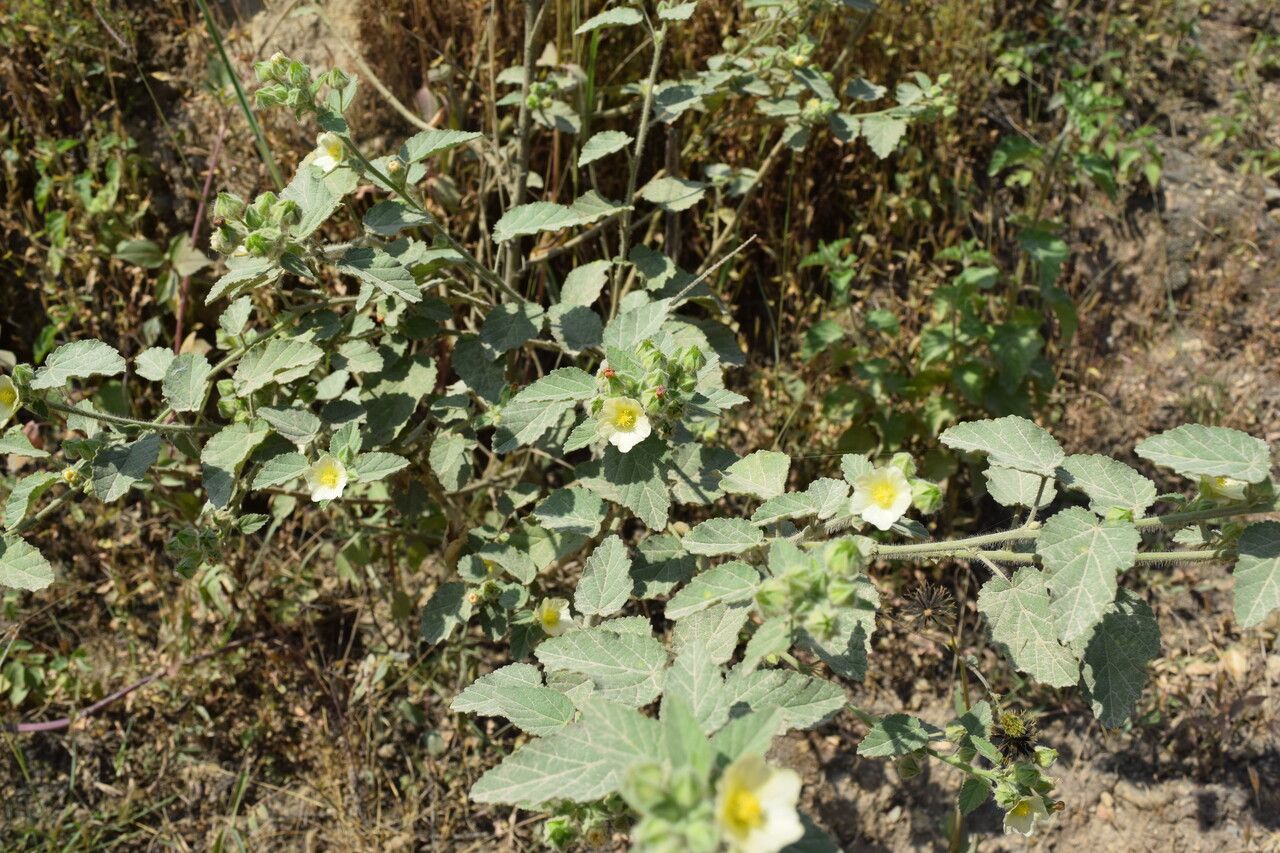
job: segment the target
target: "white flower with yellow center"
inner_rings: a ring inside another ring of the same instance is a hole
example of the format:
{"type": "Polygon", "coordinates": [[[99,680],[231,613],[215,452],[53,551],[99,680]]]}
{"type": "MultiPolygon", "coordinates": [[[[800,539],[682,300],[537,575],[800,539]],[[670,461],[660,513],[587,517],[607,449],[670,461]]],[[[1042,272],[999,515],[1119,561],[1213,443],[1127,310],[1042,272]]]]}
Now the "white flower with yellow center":
{"type": "Polygon", "coordinates": [[[10,377],[6,375],[0,375],[0,427],[10,420],[19,407],[19,395],[18,390],[10,377]]]}
{"type": "Polygon", "coordinates": [[[895,466],[885,466],[860,475],[854,481],[855,490],[850,505],[851,511],[881,530],[888,530],[910,507],[912,500],[911,486],[903,472],[895,466]]]}
{"type": "Polygon", "coordinates": [[[1021,798],[1015,805],[1006,812],[1004,819],[1004,833],[1017,833],[1027,836],[1031,835],[1037,822],[1049,819],[1049,814],[1042,797],[1038,796],[1021,798]]]}
{"type": "Polygon", "coordinates": [[[306,474],[306,479],[311,495],[312,500],[316,502],[340,498],[348,482],[348,476],[345,466],[334,456],[326,454],[311,465],[306,474]]]}
{"type": "Polygon", "coordinates": [[[720,779],[716,810],[717,821],[728,849],[737,853],[774,853],[795,842],[805,834],[796,808],[801,786],[800,776],[794,770],[771,768],[760,755],[745,755],[728,766],[720,779]]]}
{"type": "Polygon", "coordinates": [[[1245,491],[1248,484],[1241,480],[1223,476],[1217,477],[1204,477],[1202,481],[1207,492],[1214,496],[1234,500],[1241,501],[1245,499],[1245,491]]]}
{"type": "Polygon", "coordinates": [[[317,147],[308,158],[311,164],[320,169],[323,174],[329,174],[343,162],[345,155],[345,151],[342,139],[332,132],[326,132],[317,137],[317,147]]]}
{"type": "Polygon", "coordinates": [[[599,432],[621,452],[626,453],[650,435],[652,431],[651,424],[641,404],[632,398],[622,397],[605,399],[599,415],[599,432]]]}
{"type": "Polygon", "coordinates": [[[570,606],[567,600],[558,598],[542,599],[534,611],[535,620],[544,633],[553,637],[562,635],[574,626],[570,606]]]}

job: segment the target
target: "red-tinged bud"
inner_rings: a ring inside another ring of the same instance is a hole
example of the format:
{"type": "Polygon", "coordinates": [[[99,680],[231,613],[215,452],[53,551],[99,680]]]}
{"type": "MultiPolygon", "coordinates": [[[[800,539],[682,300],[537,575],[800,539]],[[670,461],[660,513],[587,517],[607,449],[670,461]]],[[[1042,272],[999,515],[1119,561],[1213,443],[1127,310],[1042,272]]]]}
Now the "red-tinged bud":
{"type": "Polygon", "coordinates": [[[659,386],[654,389],[655,396],[659,399],[664,399],[667,393],[667,390],[665,386],[659,386]]]}
{"type": "Polygon", "coordinates": [[[616,375],[616,371],[610,367],[606,367],[603,371],[603,376],[608,379],[613,379],[616,375]]]}

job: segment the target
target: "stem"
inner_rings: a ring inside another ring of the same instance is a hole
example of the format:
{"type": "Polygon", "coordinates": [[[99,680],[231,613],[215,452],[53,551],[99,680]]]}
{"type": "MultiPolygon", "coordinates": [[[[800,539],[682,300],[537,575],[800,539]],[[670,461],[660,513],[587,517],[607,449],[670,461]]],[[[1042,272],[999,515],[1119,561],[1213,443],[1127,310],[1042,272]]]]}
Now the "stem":
{"type": "MultiPolygon", "coordinates": [[[[626,206],[621,219],[619,257],[625,264],[629,251],[631,218],[635,200],[636,186],[652,112],[653,93],[666,34],[666,24],[653,33],[653,53],[649,73],[646,79],[642,111],[634,150],[631,157],[626,194],[622,203],[626,206]]],[[[610,311],[610,319],[617,314],[621,276],[621,268],[614,270],[610,311]]]]}
{"type": "Polygon", "coordinates": [[[51,401],[46,401],[45,404],[49,409],[70,415],[77,415],[119,426],[173,432],[205,434],[217,432],[221,427],[209,427],[193,425],[170,423],[161,423],[89,410],[80,409],[51,401]]]}
{"type": "MultiPolygon", "coordinates": [[[[950,557],[965,559],[986,559],[998,562],[1028,565],[1035,563],[1036,557],[1033,553],[999,549],[986,551],[983,546],[1022,541],[1035,541],[1043,528],[1040,524],[1030,523],[1022,527],[1000,532],[945,541],[900,545],[878,545],[871,556],[891,560],[926,558],[940,559],[950,557]]],[[[1245,515],[1272,513],[1280,510],[1280,497],[1268,502],[1219,507],[1172,513],[1140,519],[1132,523],[1136,529],[1150,529],[1158,527],[1178,527],[1190,522],[1223,519],[1245,515]]],[[[1137,554],[1137,561],[1149,563],[1212,560],[1223,556],[1219,550],[1205,549],[1201,550],[1148,552],[1137,554]]]]}
{"type": "MultiPolygon", "coordinates": [[[[515,189],[511,204],[513,208],[522,205],[526,197],[532,144],[531,124],[532,112],[528,102],[531,90],[536,59],[534,51],[536,32],[541,18],[542,0],[524,0],[525,9],[523,77],[518,123],[519,155],[515,189]]],[[[514,238],[507,244],[507,259],[503,280],[511,288],[520,256],[520,238],[514,238]]]]}

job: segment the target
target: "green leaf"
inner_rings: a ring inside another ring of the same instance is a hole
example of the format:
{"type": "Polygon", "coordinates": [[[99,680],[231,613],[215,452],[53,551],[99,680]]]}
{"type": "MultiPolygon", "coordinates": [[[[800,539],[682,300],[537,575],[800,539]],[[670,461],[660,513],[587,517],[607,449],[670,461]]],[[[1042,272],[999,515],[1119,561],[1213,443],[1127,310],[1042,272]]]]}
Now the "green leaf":
{"type": "Polygon", "coordinates": [[[446,492],[456,492],[471,478],[472,467],[470,456],[477,445],[475,441],[461,434],[450,432],[442,432],[437,434],[431,445],[428,457],[429,464],[441,483],[446,492]]]}
{"type": "Polygon", "coordinates": [[[372,233],[385,237],[393,237],[405,230],[424,225],[430,221],[429,217],[399,199],[389,199],[378,202],[363,217],[364,227],[372,233]]]}
{"type": "Polygon", "coordinates": [[[210,438],[201,451],[201,467],[204,484],[209,501],[214,507],[221,508],[229,504],[234,491],[240,467],[253,451],[270,434],[262,420],[250,423],[239,422],[228,425],[210,438]]]}
{"type": "Polygon", "coordinates": [[[870,473],[874,470],[874,466],[866,456],[858,454],[844,454],[841,458],[841,469],[843,477],[851,486],[860,475],[870,473]]]}
{"type": "Polygon", "coordinates": [[[603,343],[606,348],[611,347],[620,350],[632,350],[641,343],[656,336],[670,313],[672,300],[668,299],[660,299],[623,312],[610,321],[603,331],[603,343]]]}
{"type": "Polygon", "coordinates": [[[1280,607],[1280,522],[1266,521],[1248,525],[1240,536],[1238,544],[1238,561],[1233,573],[1235,581],[1234,606],[1235,620],[1240,628],[1249,628],[1260,624],[1270,612],[1280,607]]]}
{"type": "Polygon", "coordinates": [[[423,641],[429,645],[440,643],[447,639],[458,625],[471,617],[471,605],[467,597],[467,584],[460,582],[450,582],[439,585],[423,610],[421,618],[421,634],[423,641]]]}
{"type": "Polygon", "coordinates": [[[165,258],[164,252],[161,247],[152,241],[144,239],[120,241],[116,246],[114,256],[130,264],[150,269],[154,269],[163,265],[165,258]]]}
{"type": "Polygon", "coordinates": [[[755,711],[766,711],[774,707],[782,713],[782,730],[796,728],[810,728],[823,722],[841,710],[847,702],[843,688],[833,682],[784,669],[762,669],[744,673],[739,666],[728,681],[728,690],[733,697],[730,703],[734,708],[743,703],[755,711]]]}
{"type": "Polygon", "coordinates": [[[403,457],[393,453],[385,452],[368,452],[359,454],[354,460],[352,470],[357,480],[361,482],[371,482],[383,479],[403,469],[408,466],[409,461],[403,457]]]}
{"type": "Polygon", "coordinates": [[[1042,572],[1030,566],[1018,570],[1009,582],[997,574],[985,583],[978,596],[978,608],[986,618],[994,641],[1003,646],[1015,666],[1043,683],[1056,687],[1068,687],[1079,681],[1079,665],[1072,651],[1060,643],[1050,608],[1049,593],[1042,572]]]}
{"type": "Polygon", "coordinates": [[[534,740],[520,747],[500,764],[486,772],[470,790],[471,800],[483,803],[535,804],[555,800],[586,802],[598,800],[620,789],[632,764],[651,761],[661,753],[661,724],[629,708],[593,698],[584,702],[583,719],[548,736],[534,740]]]}
{"type": "Polygon", "coordinates": [[[638,191],[637,195],[644,200],[657,205],[664,210],[670,212],[679,212],[691,208],[706,196],[706,185],[701,182],[669,176],[662,176],[651,181],[638,191]]]}
{"type": "Polygon", "coordinates": [[[592,398],[598,394],[597,382],[593,376],[576,367],[564,367],[555,370],[521,390],[513,399],[528,402],[584,401],[592,398]]]}
{"type": "MultiPolygon", "coordinates": [[[[246,295],[234,300],[219,316],[219,328],[227,335],[231,337],[239,336],[243,331],[253,309],[252,298],[246,295]]],[[[167,370],[167,361],[164,366],[167,370]]],[[[163,378],[163,372],[159,378],[163,378]]]]}
{"type": "Polygon", "coordinates": [[[753,712],[734,718],[712,737],[712,744],[716,751],[722,758],[724,764],[730,763],[743,755],[752,754],[764,755],[768,751],[774,738],[781,730],[783,723],[783,714],[775,708],[763,711],[753,712]]]}
{"type": "Polygon", "coordinates": [[[744,651],[742,661],[737,670],[744,674],[753,672],[762,661],[768,660],[773,656],[789,650],[792,643],[793,632],[790,618],[786,616],[776,616],[765,621],[757,628],[748,641],[744,651]]]}
{"type": "Polygon", "coordinates": [[[740,561],[732,561],[714,567],[696,576],[667,602],[664,615],[670,620],[677,620],[719,604],[731,604],[751,599],[759,588],[760,577],[756,569],[740,561]]]}
{"type": "Polygon", "coordinates": [[[813,498],[806,493],[786,493],[770,499],[760,506],[751,517],[751,523],[759,525],[765,525],[784,520],[816,515],[818,508],[813,498]]]}
{"type": "Polygon", "coordinates": [[[61,388],[69,379],[84,378],[96,375],[112,376],[125,371],[126,362],[113,347],[96,340],[80,340],[60,346],[49,355],[44,365],[37,370],[30,384],[31,389],[38,390],[61,388]]]}
{"type": "Polygon", "coordinates": [[[204,402],[207,385],[212,369],[208,359],[202,354],[192,352],[179,355],[171,362],[164,376],[162,390],[165,399],[174,410],[180,412],[198,411],[204,402]]]}
{"type": "Polygon", "coordinates": [[[858,745],[857,754],[864,757],[890,757],[908,754],[927,747],[932,740],[940,739],[945,735],[942,730],[917,718],[901,713],[894,713],[886,716],[876,723],[858,745]]]}
{"type": "Polygon", "coordinates": [[[280,485],[304,476],[309,467],[309,462],[302,454],[294,452],[287,452],[270,458],[263,463],[253,481],[252,488],[256,490],[280,485]]]}
{"type": "Polygon", "coordinates": [[[136,483],[145,476],[146,472],[158,459],[161,446],[160,436],[155,433],[148,433],[133,442],[114,446],[100,451],[94,459],[92,474],[94,492],[102,502],[109,503],[119,499],[136,483]]]}
{"type": "Polygon", "coordinates": [[[733,605],[719,604],[688,616],[676,622],[672,635],[672,643],[677,650],[682,649],[691,643],[702,643],[711,659],[718,664],[726,663],[734,654],[738,646],[739,635],[752,608],[749,602],[741,602],[733,605]]]}
{"type": "Polygon", "coordinates": [[[561,691],[542,686],[541,673],[529,664],[516,663],[494,671],[478,679],[454,699],[450,707],[453,712],[505,717],[522,730],[533,735],[551,735],[572,721],[574,714],[574,705],[561,691]]]}
{"type": "Polygon", "coordinates": [[[579,214],[568,207],[557,203],[540,201],[520,205],[510,209],[498,220],[493,229],[493,240],[500,243],[522,236],[526,236],[548,231],[557,231],[580,224],[581,220],[579,214]]]}
{"type": "Polygon", "coordinates": [[[959,450],[987,454],[992,464],[1050,477],[1055,476],[1057,466],[1063,461],[1065,454],[1056,440],[1046,431],[1027,419],[1012,415],[1001,418],[969,422],[950,427],[940,435],[940,441],[947,446],[959,450]]]}
{"type": "Polygon", "coordinates": [[[763,533],[748,520],[740,518],[713,518],[698,524],[682,539],[683,545],[690,553],[709,556],[715,556],[740,553],[763,542],[763,533]]]}
{"type": "Polygon", "coordinates": [[[962,785],[958,797],[958,805],[962,814],[967,815],[979,808],[991,796],[991,786],[983,780],[976,777],[968,777],[962,785]]]}
{"type": "Polygon", "coordinates": [[[294,201],[300,208],[301,218],[290,230],[288,235],[295,240],[301,240],[311,235],[339,208],[345,196],[357,189],[358,177],[353,169],[339,169],[327,175],[314,168],[300,168],[280,195],[281,199],[294,201]]]}
{"type": "Polygon", "coordinates": [[[46,558],[35,548],[20,538],[6,537],[0,540],[0,585],[12,588],[34,591],[48,587],[54,580],[53,570],[46,558]]]}
{"type": "Polygon", "coordinates": [[[255,413],[268,423],[277,434],[294,444],[301,445],[309,444],[317,435],[322,425],[319,418],[305,409],[292,408],[259,407],[255,413]]]}
{"type": "Polygon", "coordinates": [[[342,257],[337,266],[340,272],[354,276],[362,282],[371,285],[386,296],[397,297],[411,303],[421,302],[421,290],[411,270],[393,255],[380,248],[368,247],[356,247],[348,250],[342,257]]]}
{"type": "Polygon", "coordinates": [[[174,351],[167,347],[151,347],[138,354],[135,358],[135,373],[151,381],[161,381],[175,357],[174,351]]]}
{"type": "Polygon", "coordinates": [[[587,560],[574,595],[574,605],[581,613],[593,615],[609,615],[621,609],[628,599],[632,586],[630,575],[631,563],[626,547],[617,535],[611,535],[603,540],[587,560]]]}
{"type": "Polygon", "coordinates": [[[637,708],[651,701],[661,692],[667,654],[661,642],[649,636],[619,634],[597,627],[571,631],[560,636],[545,639],[534,652],[547,672],[571,671],[591,677],[599,697],[637,708]]]}
{"type": "Polygon", "coordinates": [[[41,471],[22,477],[16,482],[6,500],[4,508],[4,525],[7,530],[13,530],[25,519],[33,503],[37,500],[60,479],[60,474],[52,471],[41,471]]]}
{"type": "Polygon", "coordinates": [[[726,470],[720,485],[727,493],[751,495],[765,500],[781,495],[784,491],[791,461],[788,455],[780,452],[759,450],[752,453],[732,465],[726,470]]]}
{"type": "Polygon", "coordinates": [[[726,691],[723,677],[702,643],[694,642],[687,645],[680,651],[666,675],[663,699],[664,715],[668,704],[674,700],[683,702],[691,712],[701,733],[710,734],[727,722],[730,709],[730,694],[726,691]]]}
{"type": "Polygon", "coordinates": [[[1046,521],[1036,545],[1036,551],[1045,567],[1047,584],[1052,597],[1051,606],[1060,639],[1067,642],[1083,637],[1098,623],[1115,598],[1118,573],[1134,565],[1140,534],[1132,524],[1120,521],[1102,522],[1085,508],[1071,507],[1058,513],[1046,521]]]}
{"type": "Polygon", "coordinates": [[[641,23],[644,19],[640,11],[632,7],[623,6],[610,9],[593,16],[583,23],[576,29],[574,34],[579,36],[604,27],[629,26],[641,23]]]}
{"type": "Polygon", "coordinates": [[[227,272],[212,285],[205,299],[205,304],[208,305],[229,294],[237,294],[245,290],[270,284],[280,278],[284,273],[284,269],[276,259],[261,257],[233,257],[226,260],[227,272]]]}
{"type": "Polygon", "coordinates": [[[1156,464],[1167,467],[1182,475],[1193,478],[1198,476],[1227,477],[1250,483],[1260,482],[1268,477],[1270,472],[1270,452],[1266,442],[1234,429],[1188,424],[1164,432],[1139,442],[1134,450],[1138,455],[1156,464]]]}
{"type": "Polygon", "coordinates": [[[596,536],[605,517],[602,499],[594,493],[578,487],[556,489],[534,509],[532,516],[546,529],[589,536],[596,536]]]}
{"type": "Polygon", "coordinates": [[[498,453],[507,453],[536,441],[574,407],[573,401],[548,402],[537,400],[520,399],[518,394],[501,408],[501,420],[495,435],[494,450],[498,453]]]}
{"type": "Polygon", "coordinates": [[[663,464],[665,460],[665,445],[659,436],[653,435],[627,453],[622,453],[611,445],[606,447],[604,458],[604,479],[618,489],[617,502],[629,509],[650,529],[660,530],[666,527],[671,501],[670,493],[663,474],[663,464]]]}
{"type": "Polygon", "coordinates": [[[634,140],[630,135],[624,132],[613,130],[597,132],[584,144],[579,155],[578,163],[579,169],[610,154],[622,150],[634,140]]]}
{"type": "Polygon", "coordinates": [[[482,133],[447,129],[428,129],[414,135],[404,142],[399,152],[399,157],[408,164],[415,163],[426,158],[455,148],[481,138],[482,133]]]}
{"type": "Polygon", "coordinates": [[[454,349],[454,369],[470,390],[483,399],[491,403],[498,402],[506,382],[502,364],[489,353],[476,337],[465,336],[459,340],[454,349]]]}
{"type": "Polygon", "coordinates": [[[567,274],[561,286],[559,305],[590,307],[598,300],[612,268],[612,262],[607,260],[598,260],[576,267],[567,274]]]}
{"type": "Polygon", "coordinates": [[[1112,458],[1100,455],[1070,455],[1064,460],[1058,472],[1058,476],[1064,487],[1085,492],[1090,500],[1090,508],[1094,513],[1105,517],[1110,509],[1115,508],[1131,512],[1134,518],[1140,518],[1155,501],[1157,492],[1154,483],[1128,466],[1112,458]]]}
{"type": "Polygon", "coordinates": [[[819,478],[811,483],[806,492],[815,504],[817,517],[821,520],[827,520],[846,508],[850,494],[850,488],[847,482],[830,478],[819,478]]]}
{"type": "Polygon", "coordinates": [[[696,441],[690,441],[676,446],[671,454],[673,464],[670,471],[673,495],[680,503],[708,505],[725,494],[719,484],[724,470],[739,458],[727,449],[708,446],[696,441]]]}
{"type": "Polygon", "coordinates": [[[901,119],[885,114],[870,113],[860,116],[861,133],[877,156],[882,160],[893,153],[907,128],[907,123],[901,119]]]}
{"type": "Polygon", "coordinates": [[[49,456],[48,452],[33,446],[22,427],[16,425],[0,436],[0,453],[25,456],[32,458],[44,458],[49,456]]]}
{"type": "Polygon", "coordinates": [[[1008,507],[1017,506],[1042,508],[1052,503],[1057,494],[1054,479],[998,465],[991,465],[984,473],[990,495],[997,503],[1008,507]]]}
{"type": "Polygon", "coordinates": [[[653,535],[640,542],[638,558],[633,565],[632,575],[634,583],[632,593],[635,598],[648,599],[668,594],[678,585],[689,580],[696,571],[696,558],[683,552],[676,537],[668,535],[653,535]]]}
{"type": "Polygon", "coordinates": [[[263,346],[251,348],[243,357],[233,375],[237,396],[245,397],[273,383],[286,383],[306,375],[323,359],[323,351],[311,342],[295,338],[273,339],[263,346]]]}
{"type": "Polygon", "coordinates": [[[696,10],[697,0],[691,0],[691,2],[687,2],[665,5],[660,4],[657,12],[659,19],[667,21],[685,21],[690,19],[696,10]]]}
{"type": "Polygon", "coordinates": [[[1161,643],[1158,624],[1148,604],[1127,590],[1122,590],[1100,622],[1089,641],[1083,655],[1082,682],[1089,693],[1094,714],[1104,726],[1113,727],[1121,725],[1129,716],[1147,680],[1146,664],[1160,654],[1161,643]]]}
{"type": "Polygon", "coordinates": [[[494,307],[486,317],[480,331],[480,340],[500,354],[515,348],[538,335],[541,329],[544,313],[543,309],[537,304],[529,302],[505,303],[494,307]]]}
{"type": "Polygon", "coordinates": [[[575,354],[583,350],[602,345],[603,321],[595,311],[580,305],[555,305],[548,312],[549,325],[553,335],[566,349],[575,354]]]}

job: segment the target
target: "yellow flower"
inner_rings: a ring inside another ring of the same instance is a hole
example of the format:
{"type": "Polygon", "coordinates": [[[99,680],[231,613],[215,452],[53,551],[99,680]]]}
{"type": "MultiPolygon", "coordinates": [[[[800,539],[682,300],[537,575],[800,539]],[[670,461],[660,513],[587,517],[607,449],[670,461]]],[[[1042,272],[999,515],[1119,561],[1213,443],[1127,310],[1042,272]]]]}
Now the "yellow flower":
{"type": "Polygon", "coordinates": [[[1210,495],[1231,500],[1241,501],[1245,499],[1245,491],[1248,484],[1241,480],[1223,476],[1202,478],[1202,483],[1205,489],[1210,495]]]}
{"type": "Polygon", "coordinates": [[[910,484],[901,470],[893,466],[885,466],[860,475],[854,481],[855,490],[850,507],[851,511],[881,530],[888,530],[906,511],[911,506],[912,494],[910,484]]]}
{"type": "Polygon", "coordinates": [[[1049,814],[1042,797],[1035,795],[1021,799],[1011,808],[1006,813],[1004,819],[1004,832],[1009,833],[1017,833],[1027,836],[1031,835],[1036,823],[1043,820],[1048,820],[1049,814]]]}
{"type": "Polygon", "coordinates": [[[771,768],[760,755],[745,755],[728,766],[720,779],[716,814],[722,837],[734,853],[774,853],[800,839],[805,834],[796,809],[801,785],[800,776],[794,770],[771,768]]]}
{"type": "Polygon", "coordinates": [[[311,465],[306,474],[306,480],[311,493],[312,500],[317,502],[341,497],[349,478],[344,465],[334,456],[326,454],[311,465]]]}
{"type": "Polygon", "coordinates": [[[626,453],[650,435],[652,431],[651,424],[641,404],[632,398],[616,397],[605,400],[599,415],[599,433],[607,438],[620,452],[626,453]]]}
{"type": "Polygon", "coordinates": [[[554,637],[562,635],[574,626],[570,606],[568,600],[557,598],[551,598],[542,600],[534,611],[535,620],[546,635],[554,637]]]}
{"type": "Polygon", "coordinates": [[[342,139],[332,132],[324,132],[317,139],[317,147],[308,158],[312,165],[320,169],[322,173],[327,175],[341,164],[345,156],[345,151],[342,139]]]}
{"type": "Polygon", "coordinates": [[[9,376],[3,374],[0,378],[0,426],[6,424],[12,417],[19,407],[20,398],[18,390],[9,376]]]}

